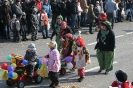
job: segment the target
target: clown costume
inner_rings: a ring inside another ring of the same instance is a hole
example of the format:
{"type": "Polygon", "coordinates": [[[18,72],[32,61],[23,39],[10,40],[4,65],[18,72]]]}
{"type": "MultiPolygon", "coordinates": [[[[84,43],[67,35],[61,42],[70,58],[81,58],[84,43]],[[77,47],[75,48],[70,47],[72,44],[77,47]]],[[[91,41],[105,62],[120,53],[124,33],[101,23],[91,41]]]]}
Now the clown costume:
{"type": "Polygon", "coordinates": [[[77,60],[81,59],[79,60],[83,59],[81,60],[85,59],[84,60],[85,65],[86,63],[90,64],[91,60],[90,62],[90,55],[85,45],[84,39],[80,36],[82,35],[78,36],[79,37],[75,40],[75,44],[74,42],[72,49],[73,49],[73,57],[74,61],[73,65],[74,63],[74,68],[76,68],[78,69],[78,75],[81,77],[77,80],[80,82],[84,79],[85,73],[85,66],[81,67],[82,68],[77,68],[77,64],[77,60]]]}

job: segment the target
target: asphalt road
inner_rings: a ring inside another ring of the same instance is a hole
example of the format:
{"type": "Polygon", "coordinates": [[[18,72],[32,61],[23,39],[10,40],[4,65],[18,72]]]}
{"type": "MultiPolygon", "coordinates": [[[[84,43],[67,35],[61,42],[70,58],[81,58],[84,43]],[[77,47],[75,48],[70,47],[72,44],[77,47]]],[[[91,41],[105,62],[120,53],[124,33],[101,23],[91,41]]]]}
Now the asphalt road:
{"type": "MultiPolygon", "coordinates": [[[[76,73],[76,71],[72,73],[71,74],[69,70],[65,76],[60,76],[60,82],[61,86],[65,86],[65,88],[69,88],[68,86],[76,85],[80,87],[78,88],[108,88],[108,87],[115,79],[115,78],[114,74],[116,70],[121,69],[125,71],[128,75],[128,81],[133,81],[133,67],[132,69],[133,62],[133,58],[132,60],[133,54],[133,23],[131,22],[124,22],[120,23],[116,23],[113,30],[116,36],[116,46],[115,53],[114,66],[114,70],[109,73],[108,75],[104,75],[103,73],[99,74],[96,72],[100,69],[99,68],[96,56],[96,52],[94,49],[96,42],[97,31],[96,33],[95,31],[93,35],[88,34],[89,28],[87,27],[85,27],[81,29],[82,33],[82,35],[84,38],[88,49],[89,49],[91,56],[92,63],[85,68],[87,68],[86,73],[85,80],[82,82],[81,83],[77,82],[78,77],[76,73]]],[[[2,64],[4,62],[8,62],[5,57],[13,52],[15,52],[13,53],[24,55],[28,45],[32,42],[36,44],[37,51],[39,56],[41,57],[46,55],[47,54],[49,49],[48,48],[47,43],[51,42],[50,41],[50,39],[42,39],[42,35],[40,34],[38,34],[39,38],[40,39],[34,42],[30,40],[25,42],[18,43],[14,43],[10,41],[0,40],[0,64],[2,64]]],[[[33,82],[29,83],[27,83],[25,88],[49,88],[48,85],[50,84],[50,80],[48,78],[44,78],[43,82],[41,84],[37,85],[33,82]]],[[[6,84],[4,80],[0,80],[0,87],[3,88],[9,88],[6,84]]],[[[75,38],[77,35],[78,34],[75,34],[75,38]]],[[[10,87],[10,88],[14,88],[15,86],[14,87],[10,87]]],[[[30,36],[29,37],[30,39],[30,36]]]]}

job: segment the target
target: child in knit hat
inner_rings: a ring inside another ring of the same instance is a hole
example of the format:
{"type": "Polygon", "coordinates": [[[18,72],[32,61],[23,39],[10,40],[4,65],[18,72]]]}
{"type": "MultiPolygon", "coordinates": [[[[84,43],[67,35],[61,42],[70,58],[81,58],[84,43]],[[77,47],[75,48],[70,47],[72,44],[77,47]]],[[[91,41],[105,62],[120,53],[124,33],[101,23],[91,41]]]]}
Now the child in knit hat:
{"type": "Polygon", "coordinates": [[[119,70],[115,72],[116,81],[113,82],[111,86],[108,87],[111,88],[133,88],[133,85],[129,82],[127,80],[128,76],[127,75],[124,71],[120,70],[119,70]]]}
{"type": "Polygon", "coordinates": [[[36,64],[35,64],[37,59],[37,55],[35,45],[34,43],[30,43],[32,44],[28,45],[28,50],[27,48],[26,53],[24,59],[26,59],[28,62],[28,67],[27,65],[28,71],[28,76],[31,77],[33,76],[34,68],[36,64]]]}

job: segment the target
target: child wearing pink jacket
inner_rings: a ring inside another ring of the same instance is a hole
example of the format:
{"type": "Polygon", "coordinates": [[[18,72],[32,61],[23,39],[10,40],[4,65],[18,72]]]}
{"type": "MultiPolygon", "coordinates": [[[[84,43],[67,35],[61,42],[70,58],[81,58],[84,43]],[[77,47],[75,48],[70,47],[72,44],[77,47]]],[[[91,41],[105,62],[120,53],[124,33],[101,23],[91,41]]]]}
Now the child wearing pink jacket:
{"type": "Polygon", "coordinates": [[[60,58],[60,54],[58,50],[57,49],[57,43],[55,41],[51,41],[48,46],[49,46],[50,50],[49,53],[44,57],[48,58],[48,63],[49,77],[52,82],[49,86],[50,87],[56,87],[54,88],[59,87],[59,78],[58,73],[61,67],[60,58]]]}

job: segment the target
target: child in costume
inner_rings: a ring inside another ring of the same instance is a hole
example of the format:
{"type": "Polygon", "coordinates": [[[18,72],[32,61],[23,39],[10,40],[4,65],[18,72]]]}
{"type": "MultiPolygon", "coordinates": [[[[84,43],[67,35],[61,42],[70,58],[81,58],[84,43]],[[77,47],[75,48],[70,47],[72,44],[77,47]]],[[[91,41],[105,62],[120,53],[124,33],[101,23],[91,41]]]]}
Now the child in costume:
{"type": "Polygon", "coordinates": [[[111,86],[108,87],[111,88],[133,88],[133,85],[129,82],[127,81],[127,77],[128,77],[126,73],[124,71],[120,70],[119,70],[115,72],[116,81],[113,82],[111,86]]]}
{"type": "Polygon", "coordinates": [[[48,63],[49,77],[52,82],[49,86],[54,88],[59,87],[59,77],[58,73],[60,69],[61,65],[60,60],[60,54],[58,50],[57,49],[57,43],[55,41],[51,41],[49,44],[50,51],[49,52],[45,57],[46,58],[48,58],[48,63]]]}
{"type": "Polygon", "coordinates": [[[89,52],[86,47],[85,44],[84,39],[82,38],[80,33],[82,32],[79,32],[79,34],[78,39],[77,37],[73,46],[73,53],[74,63],[74,67],[78,69],[78,75],[81,77],[77,80],[80,82],[84,79],[85,73],[85,65],[86,63],[90,64],[91,60],[90,62],[90,56],[89,52]],[[84,66],[82,67],[77,67],[78,65],[77,61],[79,61],[80,60],[84,61],[84,66]]]}
{"type": "Polygon", "coordinates": [[[60,53],[61,51],[61,43],[59,35],[60,30],[61,26],[61,25],[63,18],[60,14],[57,18],[57,22],[55,23],[52,35],[50,39],[52,40],[54,35],[56,35],[56,37],[55,41],[57,42],[57,46],[59,46],[57,48],[60,53]]]}
{"type": "Polygon", "coordinates": [[[34,68],[36,64],[37,59],[37,55],[35,45],[36,44],[32,43],[28,46],[28,50],[26,50],[26,53],[24,59],[28,61],[28,67],[27,65],[28,72],[28,76],[31,77],[33,76],[34,68]]]}

